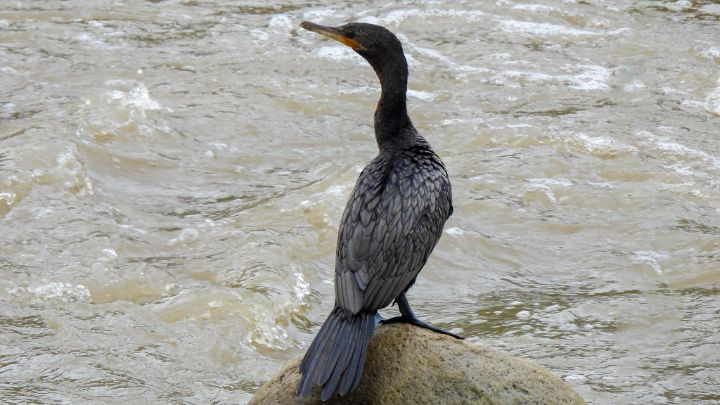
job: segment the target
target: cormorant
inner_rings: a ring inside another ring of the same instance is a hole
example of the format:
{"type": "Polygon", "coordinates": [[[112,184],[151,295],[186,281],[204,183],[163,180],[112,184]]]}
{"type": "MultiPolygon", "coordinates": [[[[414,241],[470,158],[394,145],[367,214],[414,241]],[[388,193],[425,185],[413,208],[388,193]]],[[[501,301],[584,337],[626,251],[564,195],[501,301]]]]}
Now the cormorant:
{"type": "Polygon", "coordinates": [[[382,91],[374,116],[374,127],[379,153],[362,171],[346,206],[339,229],[335,269],[335,306],[306,353],[300,366],[302,376],[296,394],[301,397],[307,396],[315,384],[322,386],[321,400],[325,401],[337,393],[342,396],[355,390],[361,379],[369,340],[374,332],[376,312],[396,301],[402,316],[381,322],[406,322],[457,338],[461,337],[419,321],[409,306],[405,293],[411,287],[441,235],[444,224],[452,212],[451,186],[444,164],[414,127],[407,113],[406,100],[408,69],[402,46],[397,37],[384,27],[365,23],[351,23],[337,27],[327,27],[304,21],[301,27],[336,40],[350,47],[369,62],[378,76],[382,91]]]}

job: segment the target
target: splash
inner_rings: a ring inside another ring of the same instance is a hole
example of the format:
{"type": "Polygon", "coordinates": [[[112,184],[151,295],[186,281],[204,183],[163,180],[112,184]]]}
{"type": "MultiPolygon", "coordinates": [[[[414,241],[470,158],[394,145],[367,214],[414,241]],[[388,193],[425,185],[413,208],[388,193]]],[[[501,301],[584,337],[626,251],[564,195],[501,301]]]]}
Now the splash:
{"type": "Polygon", "coordinates": [[[49,300],[58,299],[65,302],[77,301],[84,302],[88,302],[91,295],[89,289],[83,285],[79,284],[74,284],[66,282],[51,282],[33,287],[16,287],[7,290],[9,294],[17,296],[28,294],[37,299],[44,300],[49,300]]]}
{"type": "Polygon", "coordinates": [[[717,81],[717,87],[709,93],[706,97],[703,105],[705,109],[714,114],[720,115],[720,78],[717,81]]]}
{"type": "Polygon", "coordinates": [[[163,108],[159,102],[151,98],[148,90],[144,84],[136,81],[122,80],[112,80],[105,83],[111,86],[124,87],[132,87],[127,91],[116,89],[110,91],[106,94],[109,100],[119,102],[124,106],[129,106],[139,113],[144,118],[146,110],[158,110],[163,108]]]}

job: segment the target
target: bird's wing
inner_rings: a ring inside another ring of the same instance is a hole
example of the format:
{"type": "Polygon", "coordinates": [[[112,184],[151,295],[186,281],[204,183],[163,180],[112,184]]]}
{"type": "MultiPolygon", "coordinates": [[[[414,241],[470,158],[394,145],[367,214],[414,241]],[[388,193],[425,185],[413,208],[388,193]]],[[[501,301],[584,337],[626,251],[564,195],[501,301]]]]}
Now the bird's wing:
{"type": "Polygon", "coordinates": [[[377,310],[386,306],[412,283],[423,266],[441,235],[443,226],[451,210],[450,185],[443,167],[423,165],[411,159],[394,161],[388,170],[381,170],[371,163],[361,174],[344,213],[339,233],[336,262],[336,303],[352,313],[357,313],[361,310],[377,310]]]}

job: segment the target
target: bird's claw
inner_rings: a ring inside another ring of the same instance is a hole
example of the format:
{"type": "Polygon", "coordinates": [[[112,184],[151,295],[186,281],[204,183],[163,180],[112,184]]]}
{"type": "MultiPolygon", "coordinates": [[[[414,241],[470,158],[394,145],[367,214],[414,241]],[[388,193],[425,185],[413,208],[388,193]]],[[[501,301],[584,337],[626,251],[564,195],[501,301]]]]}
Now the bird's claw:
{"type": "Polygon", "coordinates": [[[392,318],[380,320],[380,324],[403,323],[407,323],[423,328],[430,330],[434,332],[451,336],[457,339],[464,340],[464,337],[434,326],[428,324],[416,318],[408,318],[404,316],[398,316],[392,318]]]}

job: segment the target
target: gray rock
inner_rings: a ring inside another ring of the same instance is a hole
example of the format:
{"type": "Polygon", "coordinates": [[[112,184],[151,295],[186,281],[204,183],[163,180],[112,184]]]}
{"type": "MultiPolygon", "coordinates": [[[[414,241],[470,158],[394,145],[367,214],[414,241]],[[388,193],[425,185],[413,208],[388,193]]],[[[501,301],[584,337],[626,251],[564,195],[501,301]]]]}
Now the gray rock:
{"type": "MultiPolygon", "coordinates": [[[[564,382],[536,363],[523,359],[514,357],[473,344],[405,324],[379,325],[371,341],[362,379],[357,391],[344,397],[332,399],[325,404],[555,404],[585,404],[582,398],[564,382]]],[[[294,395],[300,376],[298,370],[300,358],[290,362],[271,380],[261,387],[251,400],[249,404],[320,404],[318,387],[305,399],[297,399],[294,395]]]]}

